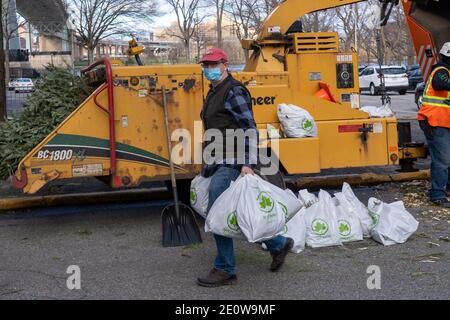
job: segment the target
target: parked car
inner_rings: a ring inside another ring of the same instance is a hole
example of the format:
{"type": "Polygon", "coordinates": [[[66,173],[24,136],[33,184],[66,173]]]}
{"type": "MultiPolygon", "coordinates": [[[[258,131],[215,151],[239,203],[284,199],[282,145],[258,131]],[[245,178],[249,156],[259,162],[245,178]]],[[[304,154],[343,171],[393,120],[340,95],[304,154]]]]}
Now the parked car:
{"type": "Polygon", "coordinates": [[[424,90],[425,84],[426,83],[422,82],[418,84],[417,85],[415,89],[415,101],[418,108],[419,109],[421,108],[422,102],[422,98],[424,90]]]}
{"type": "Polygon", "coordinates": [[[11,91],[15,90],[16,82],[17,79],[11,79],[8,84],[8,90],[11,91]]]}
{"type": "Polygon", "coordinates": [[[417,68],[413,69],[409,69],[407,73],[409,81],[409,89],[414,90],[416,90],[415,89],[419,83],[423,82],[423,79],[420,68],[417,68]]]}
{"type": "Polygon", "coordinates": [[[239,72],[243,70],[245,66],[245,64],[239,64],[235,65],[229,65],[228,70],[231,72],[239,72]]]}
{"type": "Polygon", "coordinates": [[[358,67],[358,74],[360,75],[363,70],[368,66],[364,65],[361,65],[359,66],[358,67]]]}
{"type": "Polygon", "coordinates": [[[15,89],[9,89],[11,90],[15,90],[16,93],[25,92],[33,92],[35,89],[34,83],[33,83],[32,79],[28,78],[18,78],[13,81],[12,86],[10,86],[10,88],[12,87],[15,89]]]}
{"type": "Polygon", "coordinates": [[[416,70],[420,68],[420,65],[418,64],[413,64],[413,66],[412,64],[408,70],[408,72],[411,71],[416,70]]]}
{"type": "Polygon", "coordinates": [[[381,84],[381,72],[384,76],[385,82],[385,86],[387,91],[397,91],[400,95],[404,95],[406,93],[409,86],[409,81],[406,72],[405,68],[402,66],[382,66],[380,71],[380,67],[374,66],[369,66],[364,69],[359,76],[359,82],[361,90],[368,90],[371,95],[375,95],[379,92],[381,84]]]}

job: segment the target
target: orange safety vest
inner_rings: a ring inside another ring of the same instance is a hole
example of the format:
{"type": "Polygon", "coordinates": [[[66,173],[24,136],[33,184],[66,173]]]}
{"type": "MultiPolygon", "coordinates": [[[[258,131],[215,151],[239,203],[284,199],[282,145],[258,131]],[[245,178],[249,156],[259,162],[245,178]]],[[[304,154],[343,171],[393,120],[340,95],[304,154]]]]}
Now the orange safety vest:
{"type": "Polygon", "coordinates": [[[437,67],[430,75],[424,90],[423,96],[422,105],[418,113],[418,120],[427,120],[429,125],[435,127],[437,126],[450,128],[450,91],[446,90],[434,90],[432,85],[432,81],[434,76],[437,71],[443,69],[450,73],[450,70],[444,67],[437,67]]]}

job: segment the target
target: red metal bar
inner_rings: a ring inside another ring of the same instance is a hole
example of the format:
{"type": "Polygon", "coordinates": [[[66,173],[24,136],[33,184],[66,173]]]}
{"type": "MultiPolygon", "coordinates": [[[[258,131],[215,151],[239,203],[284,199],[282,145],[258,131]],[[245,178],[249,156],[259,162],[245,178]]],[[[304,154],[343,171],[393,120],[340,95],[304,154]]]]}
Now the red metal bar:
{"type": "Polygon", "coordinates": [[[111,64],[107,58],[104,58],[100,60],[95,62],[86,68],[81,70],[82,74],[89,71],[100,65],[104,65],[106,73],[106,83],[108,91],[108,102],[109,124],[109,136],[110,158],[110,172],[112,177],[112,181],[113,187],[120,187],[121,184],[120,177],[116,177],[116,173],[117,169],[116,164],[116,146],[115,127],[114,116],[115,118],[114,109],[113,81],[112,74],[112,69],[111,64]]]}
{"type": "Polygon", "coordinates": [[[105,112],[109,114],[109,111],[104,108],[103,107],[103,106],[98,103],[97,99],[99,94],[104,91],[107,87],[107,84],[103,84],[101,89],[94,95],[94,102],[96,105],[98,107],[104,111],[105,112]]]}

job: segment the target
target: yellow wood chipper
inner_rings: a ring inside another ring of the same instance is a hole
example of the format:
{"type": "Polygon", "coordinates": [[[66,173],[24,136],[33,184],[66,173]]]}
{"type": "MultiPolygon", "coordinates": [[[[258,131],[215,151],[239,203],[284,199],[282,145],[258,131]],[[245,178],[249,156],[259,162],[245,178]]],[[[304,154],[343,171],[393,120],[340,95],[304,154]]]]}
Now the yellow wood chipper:
{"type": "MultiPolygon", "coordinates": [[[[411,145],[403,137],[399,146],[398,123],[396,118],[370,118],[369,114],[359,110],[358,60],[356,52],[340,52],[338,34],[334,32],[303,32],[295,27],[295,22],[305,14],[360,1],[354,0],[285,0],[266,19],[256,40],[242,40],[243,47],[252,50],[252,54],[243,71],[232,74],[235,78],[245,84],[252,96],[254,116],[259,129],[266,129],[268,124],[280,128],[277,112],[278,103],[290,103],[305,109],[313,116],[318,128],[318,136],[309,138],[278,138],[278,149],[273,151],[280,162],[280,175],[318,173],[323,169],[374,166],[398,165],[402,161],[427,156],[423,147],[411,145]],[[318,97],[317,92],[324,90],[328,99],[318,97]]],[[[200,121],[200,111],[208,89],[208,82],[204,78],[199,64],[132,66],[114,65],[106,58],[83,70],[91,78],[104,82],[84,102],[22,160],[12,178],[14,185],[27,193],[35,193],[51,180],[91,176],[110,179],[112,187],[133,187],[145,180],[168,181],[170,177],[161,88],[165,85],[170,116],[169,123],[171,131],[184,128],[194,137],[198,137],[194,121],[200,121]]],[[[201,164],[178,163],[176,170],[178,179],[190,179],[200,172],[201,164]]],[[[192,154],[198,152],[201,138],[192,142],[192,154]]],[[[407,14],[411,13],[413,2],[403,2],[407,14]]],[[[259,147],[271,149],[271,141],[267,140],[259,147]]]]}

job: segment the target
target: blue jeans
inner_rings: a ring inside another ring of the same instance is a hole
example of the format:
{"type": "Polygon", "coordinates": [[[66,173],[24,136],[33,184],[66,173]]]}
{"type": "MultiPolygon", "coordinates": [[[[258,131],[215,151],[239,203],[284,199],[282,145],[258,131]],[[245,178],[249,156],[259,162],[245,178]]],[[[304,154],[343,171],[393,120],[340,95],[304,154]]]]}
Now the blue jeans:
{"type": "MultiPolygon", "coordinates": [[[[214,236],[218,253],[214,263],[215,268],[226,272],[230,274],[235,274],[235,260],[233,242],[233,238],[225,237],[220,235],[214,234],[214,236]]],[[[230,186],[231,182],[235,180],[239,177],[240,173],[237,169],[228,167],[221,166],[212,176],[212,178],[209,190],[209,197],[208,212],[215,200],[230,186]]],[[[286,238],[282,236],[277,236],[264,242],[270,252],[278,252],[285,246],[286,238]]]]}
{"type": "Polygon", "coordinates": [[[446,188],[449,188],[450,184],[450,173],[449,169],[450,165],[450,128],[440,127],[432,127],[427,130],[422,126],[421,126],[424,131],[427,141],[431,158],[431,175],[432,185],[429,194],[431,201],[446,198],[446,188]]]}

